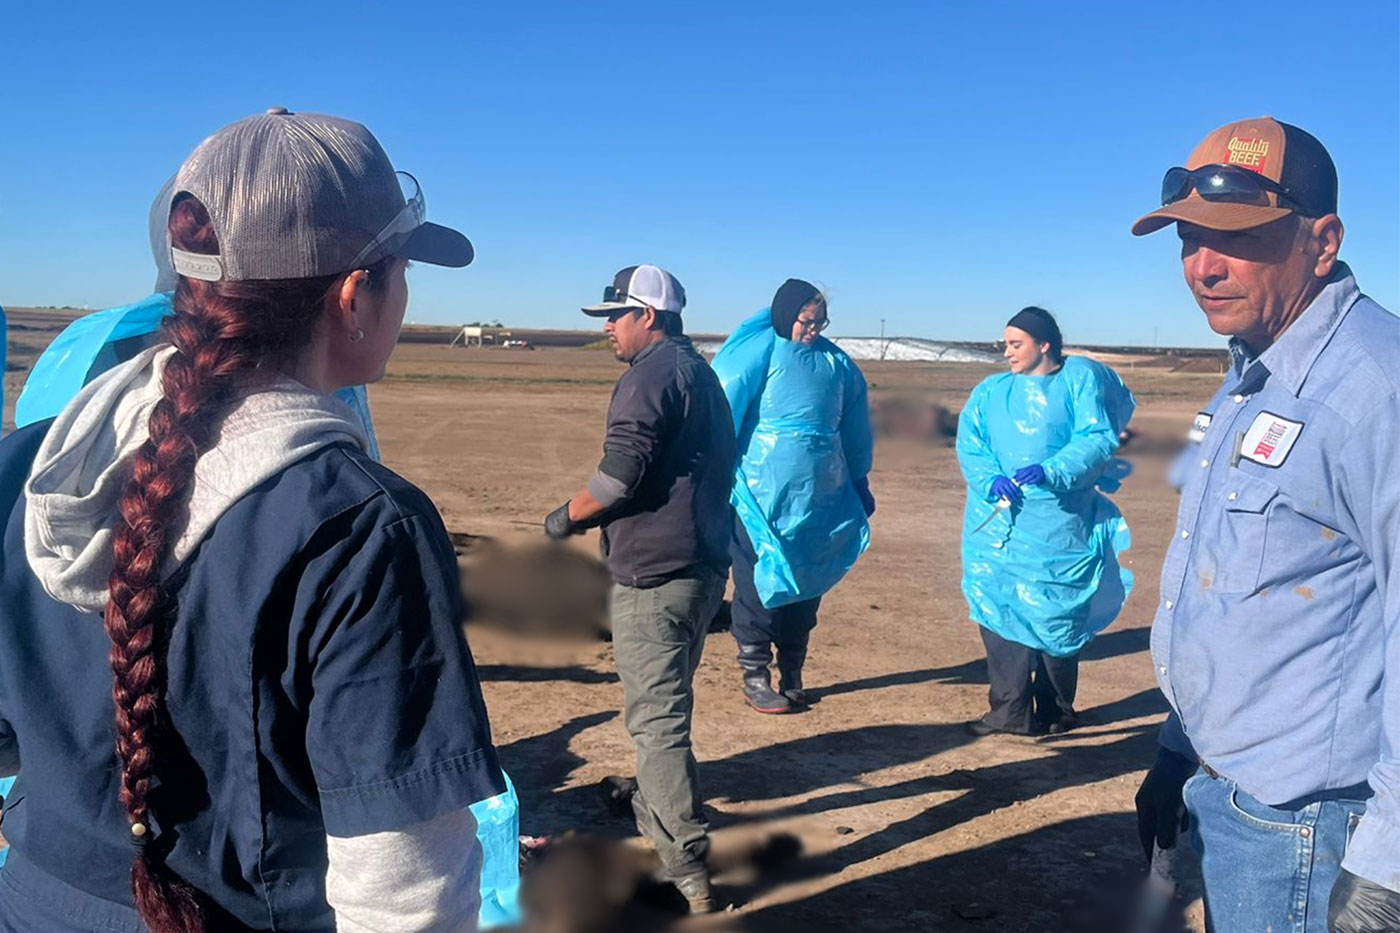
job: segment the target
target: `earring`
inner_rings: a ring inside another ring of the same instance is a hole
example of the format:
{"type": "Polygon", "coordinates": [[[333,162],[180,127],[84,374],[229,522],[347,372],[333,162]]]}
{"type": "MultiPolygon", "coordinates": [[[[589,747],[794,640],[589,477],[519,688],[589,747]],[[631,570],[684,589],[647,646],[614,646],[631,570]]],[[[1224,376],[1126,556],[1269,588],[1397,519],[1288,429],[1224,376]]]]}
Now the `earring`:
{"type": "Polygon", "coordinates": [[[352,342],[358,342],[364,338],[365,334],[362,329],[357,328],[354,334],[349,336],[349,340],[352,342]]]}

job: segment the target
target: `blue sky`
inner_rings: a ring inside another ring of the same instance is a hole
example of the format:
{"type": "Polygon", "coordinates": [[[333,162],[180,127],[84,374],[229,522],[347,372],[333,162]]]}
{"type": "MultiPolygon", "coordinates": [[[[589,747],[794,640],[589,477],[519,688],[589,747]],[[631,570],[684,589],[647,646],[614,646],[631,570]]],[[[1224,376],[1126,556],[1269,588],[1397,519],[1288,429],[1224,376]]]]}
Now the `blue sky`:
{"type": "Polygon", "coordinates": [[[475,241],[479,258],[468,270],[414,269],[409,319],[422,323],[498,318],[517,326],[591,326],[575,309],[597,297],[616,269],[639,261],[666,265],[688,287],[690,329],[722,332],[765,303],[786,276],[802,276],[828,287],[835,334],[891,333],[954,339],[994,339],[1017,308],[1035,302],[1055,311],[1070,342],[1217,345],[1181,281],[1174,233],[1131,238],[1131,221],[1154,205],[1162,173],[1218,124],[1267,113],[1309,129],[1326,143],[1339,166],[1348,258],[1364,291],[1400,311],[1400,5],[1388,2],[1254,6],[1163,3],[369,3],[153,4],[13,4],[7,9],[0,98],[0,303],[103,307],[143,297],[153,280],[145,220],[152,194],[205,134],[271,104],[354,117],[371,127],[398,166],[421,179],[432,219],[458,226],[475,241]]]}

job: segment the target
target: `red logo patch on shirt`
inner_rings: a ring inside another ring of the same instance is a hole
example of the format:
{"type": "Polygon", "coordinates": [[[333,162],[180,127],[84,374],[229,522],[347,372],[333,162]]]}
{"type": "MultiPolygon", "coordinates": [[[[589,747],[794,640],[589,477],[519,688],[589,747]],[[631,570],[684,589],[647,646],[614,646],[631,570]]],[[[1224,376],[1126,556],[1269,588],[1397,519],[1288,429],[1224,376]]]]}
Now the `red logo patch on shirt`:
{"type": "Polygon", "coordinates": [[[1240,451],[1242,457],[1265,466],[1276,468],[1282,465],[1291,451],[1304,426],[1302,422],[1293,421],[1268,412],[1263,412],[1258,415],[1244,436],[1240,451]]]}

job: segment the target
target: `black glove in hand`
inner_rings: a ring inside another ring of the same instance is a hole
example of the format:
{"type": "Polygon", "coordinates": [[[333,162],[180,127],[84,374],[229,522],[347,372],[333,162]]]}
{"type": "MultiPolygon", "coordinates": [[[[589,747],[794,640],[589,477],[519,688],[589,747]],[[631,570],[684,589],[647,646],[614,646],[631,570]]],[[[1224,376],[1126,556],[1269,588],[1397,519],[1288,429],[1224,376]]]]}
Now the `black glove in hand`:
{"type": "Polygon", "coordinates": [[[1343,869],[1331,892],[1328,915],[1328,926],[1330,933],[1392,933],[1400,930],[1400,894],[1343,869]]]}
{"type": "Polygon", "coordinates": [[[573,535],[582,533],[582,529],[571,520],[569,514],[570,503],[566,502],[547,516],[544,522],[545,533],[552,539],[563,539],[573,535]]]}
{"type": "Polygon", "coordinates": [[[1187,817],[1182,795],[1184,784],[1197,771],[1198,763],[1164,747],[1159,747],[1157,758],[1142,783],[1135,797],[1139,834],[1146,858],[1151,863],[1154,841],[1160,849],[1170,849],[1175,845],[1179,834],[1186,826],[1187,817]]]}

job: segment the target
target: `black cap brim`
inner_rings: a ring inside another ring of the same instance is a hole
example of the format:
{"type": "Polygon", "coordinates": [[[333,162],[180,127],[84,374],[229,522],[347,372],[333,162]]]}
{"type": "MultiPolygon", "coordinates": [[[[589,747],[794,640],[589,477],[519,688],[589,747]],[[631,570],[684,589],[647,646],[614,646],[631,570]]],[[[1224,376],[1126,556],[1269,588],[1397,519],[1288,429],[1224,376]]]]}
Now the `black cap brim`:
{"type": "Polygon", "coordinates": [[[617,302],[604,302],[596,305],[582,307],[581,309],[584,314],[594,317],[608,317],[622,310],[644,310],[646,306],[641,304],[617,302]]]}
{"type": "Polygon", "coordinates": [[[469,265],[474,260],[474,248],[466,236],[456,230],[430,222],[424,222],[411,233],[401,249],[397,251],[399,255],[412,261],[457,268],[469,265]]]}

